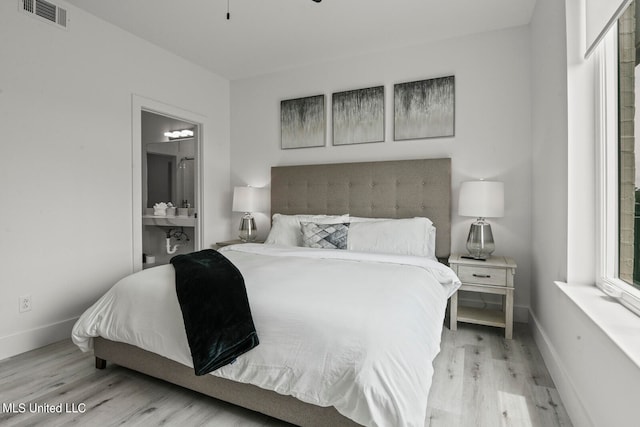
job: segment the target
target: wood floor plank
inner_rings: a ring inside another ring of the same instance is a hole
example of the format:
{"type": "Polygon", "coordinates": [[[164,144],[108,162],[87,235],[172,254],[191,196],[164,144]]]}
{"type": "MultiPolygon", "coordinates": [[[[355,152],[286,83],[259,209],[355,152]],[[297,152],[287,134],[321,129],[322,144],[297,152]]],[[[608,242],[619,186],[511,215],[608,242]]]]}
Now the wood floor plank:
{"type": "Polygon", "coordinates": [[[534,412],[538,421],[538,425],[542,426],[547,425],[567,427],[572,426],[572,424],[556,389],[552,387],[534,386],[532,389],[534,412]]]}
{"type": "Polygon", "coordinates": [[[501,427],[532,427],[532,422],[528,407],[527,400],[522,394],[516,394],[500,391],[498,393],[498,409],[501,415],[501,427]]]}
{"type": "Polygon", "coordinates": [[[497,391],[495,385],[495,376],[493,362],[489,348],[485,346],[471,345],[465,345],[465,359],[463,400],[468,408],[463,412],[461,426],[496,426],[500,425],[501,418],[497,403],[497,391]],[[467,410],[473,407],[476,410],[467,410]]]}
{"type": "Polygon", "coordinates": [[[529,368],[532,381],[536,385],[544,387],[555,388],[554,383],[544,363],[542,356],[533,339],[532,335],[529,333],[527,334],[522,334],[522,338],[518,342],[520,348],[529,368]]]}
{"type": "Polygon", "coordinates": [[[499,425],[546,426],[571,426],[570,421],[561,403],[556,400],[557,392],[538,350],[526,325],[516,324],[513,340],[505,340],[502,329],[473,325],[461,324],[457,331],[443,330],[441,352],[434,361],[435,375],[430,395],[426,426],[468,426],[479,427],[499,425]],[[462,359],[465,367],[462,396],[455,402],[461,404],[461,415],[452,414],[452,409],[456,405],[450,403],[447,398],[456,394],[457,385],[445,380],[452,366],[462,359]],[[551,398],[544,392],[548,387],[553,393],[551,398]],[[490,369],[485,367],[484,363],[493,365],[490,369]],[[489,382],[484,378],[488,375],[492,376],[489,382]],[[458,355],[461,348],[465,356],[458,355]],[[557,411],[552,408],[559,403],[557,411]]]}
{"type": "MultiPolygon", "coordinates": [[[[27,404],[26,413],[13,413],[0,406],[0,425],[5,426],[113,426],[120,425],[133,426],[164,425],[186,427],[202,425],[256,427],[285,427],[291,425],[112,364],[104,370],[95,370],[92,354],[80,352],[68,339],[0,362],[0,404],[27,404]],[[29,404],[44,405],[84,405],[85,412],[55,414],[43,412],[29,413],[29,404]]],[[[502,329],[461,323],[455,332],[445,327],[442,334],[441,351],[434,361],[434,374],[424,427],[493,427],[497,426],[550,427],[572,427],[569,418],[526,325],[516,325],[513,340],[505,340],[502,329]]]]}
{"type": "Polygon", "coordinates": [[[451,342],[443,342],[441,352],[438,357],[434,362],[434,374],[428,401],[427,427],[443,427],[457,425],[460,419],[463,408],[463,402],[462,397],[464,374],[464,348],[453,346],[451,342]]]}
{"type": "Polygon", "coordinates": [[[434,364],[434,374],[428,402],[434,407],[444,411],[459,415],[462,411],[462,398],[465,360],[464,362],[465,350],[463,347],[459,347],[443,346],[440,354],[437,360],[434,364]]]}

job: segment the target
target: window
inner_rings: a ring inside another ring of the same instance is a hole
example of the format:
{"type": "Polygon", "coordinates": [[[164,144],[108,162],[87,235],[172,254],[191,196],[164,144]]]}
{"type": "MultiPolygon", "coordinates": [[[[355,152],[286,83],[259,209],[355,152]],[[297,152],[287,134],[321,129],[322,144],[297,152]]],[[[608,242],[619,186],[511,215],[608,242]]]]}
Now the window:
{"type": "Polygon", "coordinates": [[[635,0],[627,9],[618,20],[618,93],[618,157],[619,227],[619,278],[631,285],[637,286],[640,282],[640,260],[637,253],[640,246],[636,243],[640,237],[640,227],[635,226],[637,221],[635,212],[636,198],[635,194],[638,187],[638,180],[636,176],[635,139],[635,85],[636,61],[635,0]],[[637,227],[639,233],[634,233],[637,227]]]}
{"type": "Polygon", "coordinates": [[[601,228],[597,237],[600,250],[597,285],[608,295],[616,299],[640,316],[640,175],[640,147],[635,147],[635,133],[636,107],[636,81],[640,84],[640,69],[637,65],[640,55],[636,55],[636,46],[640,47],[640,31],[636,31],[636,5],[634,0],[618,20],[617,25],[609,32],[599,49],[599,121],[598,136],[600,141],[599,160],[599,181],[598,214],[601,228]]]}

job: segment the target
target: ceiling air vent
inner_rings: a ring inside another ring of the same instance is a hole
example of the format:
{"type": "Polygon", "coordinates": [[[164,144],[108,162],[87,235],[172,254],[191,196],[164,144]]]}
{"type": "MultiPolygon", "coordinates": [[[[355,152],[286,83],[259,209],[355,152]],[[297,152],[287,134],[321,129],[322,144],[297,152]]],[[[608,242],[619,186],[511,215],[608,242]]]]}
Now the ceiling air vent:
{"type": "Polygon", "coordinates": [[[19,4],[22,11],[32,16],[35,16],[57,25],[58,27],[67,28],[67,10],[44,0],[19,0],[19,4]]]}

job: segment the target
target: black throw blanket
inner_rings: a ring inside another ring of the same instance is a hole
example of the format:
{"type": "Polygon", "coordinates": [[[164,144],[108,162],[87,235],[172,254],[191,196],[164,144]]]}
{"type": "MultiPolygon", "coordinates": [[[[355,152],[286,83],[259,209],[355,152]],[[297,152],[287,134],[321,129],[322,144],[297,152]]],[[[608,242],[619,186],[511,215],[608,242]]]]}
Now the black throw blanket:
{"type": "Polygon", "coordinates": [[[248,351],[259,344],[251,314],[243,278],[240,272],[226,257],[214,250],[208,249],[197,252],[173,257],[170,262],[175,268],[177,297],[181,308],[196,375],[204,375],[234,361],[240,355],[248,351]]]}

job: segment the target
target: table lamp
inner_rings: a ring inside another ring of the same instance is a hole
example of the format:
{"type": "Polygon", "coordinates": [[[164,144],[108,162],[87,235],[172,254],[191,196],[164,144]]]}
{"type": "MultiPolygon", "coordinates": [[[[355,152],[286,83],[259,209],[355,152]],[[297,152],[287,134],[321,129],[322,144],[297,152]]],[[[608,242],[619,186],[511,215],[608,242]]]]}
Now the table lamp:
{"type": "Polygon", "coordinates": [[[251,212],[256,210],[258,203],[258,189],[253,187],[245,186],[247,187],[235,187],[234,189],[232,210],[235,212],[244,212],[244,215],[242,216],[239,228],[239,238],[244,242],[250,242],[255,241],[257,234],[257,229],[256,224],[251,212]]]}
{"type": "Polygon", "coordinates": [[[503,182],[487,181],[473,181],[463,182],[460,189],[459,200],[459,215],[464,216],[477,217],[476,221],[471,224],[466,246],[471,258],[481,260],[488,258],[495,249],[495,245],[490,224],[484,219],[490,217],[503,217],[504,213],[504,186],[503,182]]]}

